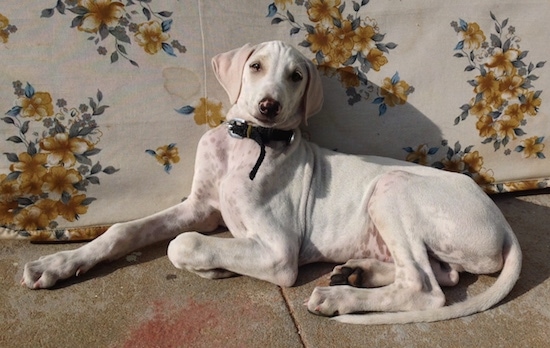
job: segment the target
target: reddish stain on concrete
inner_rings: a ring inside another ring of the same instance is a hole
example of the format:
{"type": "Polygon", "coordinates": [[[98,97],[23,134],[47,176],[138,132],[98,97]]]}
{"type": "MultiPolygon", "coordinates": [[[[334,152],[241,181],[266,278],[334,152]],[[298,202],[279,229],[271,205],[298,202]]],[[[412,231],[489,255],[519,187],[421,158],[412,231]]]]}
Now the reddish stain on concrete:
{"type": "Polygon", "coordinates": [[[151,348],[160,347],[164,348],[181,347],[202,347],[223,346],[242,347],[250,345],[249,338],[244,332],[249,331],[251,322],[264,327],[266,319],[258,312],[258,308],[249,302],[237,301],[227,308],[227,303],[218,301],[206,302],[199,303],[193,300],[188,300],[185,304],[173,303],[165,301],[156,301],[151,304],[152,315],[139,324],[127,334],[127,340],[119,347],[128,348],[151,348]],[[243,322],[240,318],[246,318],[243,322]]]}
{"type": "Polygon", "coordinates": [[[121,346],[125,348],[134,348],[145,347],[149,348],[160,347],[166,348],[187,346],[191,346],[200,342],[203,330],[209,328],[218,326],[219,322],[219,313],[212,304],[206,303],[199,304],[191,300],[182,307],[157,301],[152,304],[153,312],[152,318],[142,323],[130,332],[128,340],[121,346]]]}

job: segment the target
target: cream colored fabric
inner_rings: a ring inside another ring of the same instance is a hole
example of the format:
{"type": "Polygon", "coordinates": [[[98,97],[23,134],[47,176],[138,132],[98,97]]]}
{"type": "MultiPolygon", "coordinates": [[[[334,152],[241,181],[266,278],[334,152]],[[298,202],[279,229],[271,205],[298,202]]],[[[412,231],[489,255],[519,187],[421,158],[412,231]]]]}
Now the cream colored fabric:
{"type": "Polygon", "coordinates": [[[229,106],[228,97],[211,72],[211,57],[249,43],[281,39],[297,46],[318,65],[323,77],[325,101],[323,110],[309,121],[306,131],[313,142],[344,152],[384,155],[466,173],[490,192],[513,191],[546,187],[550,173],[547,144],[550,133],[550,114],[545,95],[550,86],[550,76],[544,63],[550,51],[549,30],[544,19],[550,8],[548,1],[379,1],[313,0],[309,1],[163,1],[59,0],[22,3],[10,0],[0,3],[0,152],[0,235],[40,239],[88,238],[103,230],[94,227],[142,217],[179,202],[190,190],[197,141],[206,130],[221,123],[229,106]]]}

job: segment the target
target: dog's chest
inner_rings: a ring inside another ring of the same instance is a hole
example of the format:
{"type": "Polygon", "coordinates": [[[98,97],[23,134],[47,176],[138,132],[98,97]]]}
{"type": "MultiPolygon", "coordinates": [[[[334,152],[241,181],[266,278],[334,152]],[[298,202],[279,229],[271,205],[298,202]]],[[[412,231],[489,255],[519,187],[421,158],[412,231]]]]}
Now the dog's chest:
{"type": "MultiPolygon", "coordinates": [[[[234,146],[230,146],[228,162],[228,171],[227,175],[229,180],[235,181],[243,181],[246,179],[250,181],[249,175],[259,158],[261,150],[259,145],[251,139],[236,139],[229,142],[234,146]]],[[[265,164],[265,157],[260,165],[260,167],[265,164]]]]}
{"type": "Polygon", "coordinates": [[[293,205],[289,203],[284,203],[287,197],[288,181],[282,173],[277,156],[279,148],[266,147],[266,155],[261,162],[254,178],[250,179],[250,174],[255,166],[257,166],[260,153],[260,145],[249,139],[236,139],[229,142],[227,157],[227,169],[220,179],[219,192],[219,201],[221,214],[225,223],[235,237],[245,237],[255,233],[259,229],[265,229],[264,224],[273,225],[270,220],[275,219],[279,220],[281,217],[273,215],[272,208],[280,209],[281,205],[293,205]]]}

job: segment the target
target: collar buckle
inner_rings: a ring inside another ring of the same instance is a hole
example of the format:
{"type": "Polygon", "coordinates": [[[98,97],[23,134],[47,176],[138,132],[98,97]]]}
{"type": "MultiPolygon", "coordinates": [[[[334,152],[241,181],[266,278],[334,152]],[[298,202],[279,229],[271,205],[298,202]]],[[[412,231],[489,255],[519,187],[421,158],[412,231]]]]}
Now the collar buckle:
{"type": "Polygon", "coordinates": [[[229,121],[227,127],[228,127],[228,131],[231,137],[238,139],[242,139],[245,137],[244,136],[238,133],[237,130],[248,126],[246,121],[242,119],[236,118],[229,121]]]}
{"type": "Polygon", "coordinates": [[[294,142],[295,138],[295,132],[293,131],[291,136],[290,137],[287,142],[288,145],[290,145],[294,142]]]}

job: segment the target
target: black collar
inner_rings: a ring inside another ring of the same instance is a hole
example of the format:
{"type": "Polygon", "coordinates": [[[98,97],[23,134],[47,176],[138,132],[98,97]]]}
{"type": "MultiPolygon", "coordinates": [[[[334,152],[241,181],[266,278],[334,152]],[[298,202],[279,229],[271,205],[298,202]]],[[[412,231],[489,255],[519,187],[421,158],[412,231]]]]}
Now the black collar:
{"type": "Polygon", "coordinates": [[[259,157],[255,165],[249,175],[249,179],[253,180],[265,156],[265,145],[270,143],[272,141],[283,141],[288,145],[292,143],[294,139],[294,131],[290,130],[281,130],[277,129],[251,125],[241,119],[233,119],[228,122],[228,131],[231,136],[238,139],[248,138],[253,140],[260,145],[260,149],[261,149],[259,157]]]}

